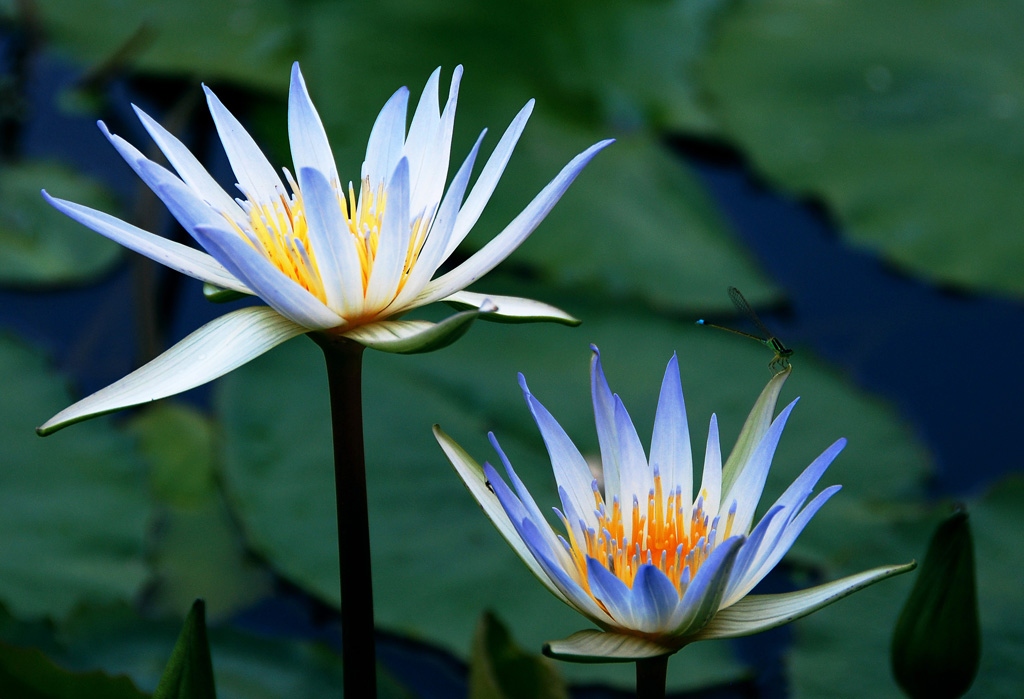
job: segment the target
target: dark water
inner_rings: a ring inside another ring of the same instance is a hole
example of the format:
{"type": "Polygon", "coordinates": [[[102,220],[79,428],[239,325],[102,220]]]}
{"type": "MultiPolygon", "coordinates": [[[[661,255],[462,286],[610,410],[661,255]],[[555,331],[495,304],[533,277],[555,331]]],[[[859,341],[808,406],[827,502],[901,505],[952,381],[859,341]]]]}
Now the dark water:
{"type": "MultiPolygon", "coordinates": [[[[715,145],[679,140],[673,143],[697,172],[741,238],[789,297],[786,307],[762,315],[788,344],[809,348],[850,375],[860,385],[892,402],[933,452],[938,470],[932,489],[936,495],[964,496],[977,492],[1000,475],[1020,465],[1009,435],[1021,419],[1020,397],[1024,392],[1024,373],[1017,362],[1024,339],[1024,304],[930,286],[894,270],[869,252],[850,249],[818,206],[789,198],[760,184],[733,152],[715,145]]],[[[131,300],[139,288],[128,263],[97,286],[37,293],[0,290],[0,326],[45,347],[85,393],[100,388],[139,365],[140,348],[135,345],[131,300]]],[[[137,181],[88,117],[67,115],[54,109],[57,94],[75,78],[72,69],[38,53],[28,65],[28,115],[18,134],[17,148],[23,154],[63,161],[99,176],[127,202],[137,195],[137,181]]],[[[415,687],[421,697],[466,696],[465,664],[438,649],[382,632],[378,637],[379,657],[398,679],[415,687]]],[[[237,618],[238,627],[292,637],[315,638],[337,645],[340,637],[334,615],[282,581],[280,594],[237,618]]],[[[779,658],[789,636],[785,628],[737,644],[739,653],[757,669],[756,678],[740,684],[700,693],[701,697],[785,697],[779,658]]],[[[197,282],[158,270],[148,283],[156,297],[174,297],[169,324],[161,330],[169,341],[179,338],[221,313],[202,299],[197,282]]],[[[119,82],[116,86],[117,130],[138,144],[148,139],[129,130],[134,120],[126,105],[140,98],[119,82]]],[[[622,693],[596,688],[574,688],[576,698],[621,697],[622,693]]],[[[0,53],[9,71],[13,43],[0,34],[0,53]]],[[[770,576],[765,584],[779,588],[785,585],[780,576],[770,576]]]]}

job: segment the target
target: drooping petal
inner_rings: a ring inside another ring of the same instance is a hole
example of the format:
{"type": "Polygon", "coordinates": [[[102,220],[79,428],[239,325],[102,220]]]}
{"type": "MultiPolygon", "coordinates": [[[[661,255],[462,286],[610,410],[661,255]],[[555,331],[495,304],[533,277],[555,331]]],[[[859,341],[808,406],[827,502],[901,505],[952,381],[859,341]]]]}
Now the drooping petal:
{"type": "Polygon", "coordinates": [[[665,372],[660,393],[653,431],[650,455],[650,464],[652,471],[657,466],[663,482],[668,488],[681,487],[681,502],[688,503],[692,501],[692,455],[685,408],[678,366],[677,356],[674,352],[665,372]]]}
{"type": "Polygon", "coordinates": [[[803,590],[779,594],[763,595],[748,595],[734,604],[721,610],[710,622],[694,635],[693,640],[703,640],[740,637],[767,630],[796,620],[877,582],[913,569],[917,564],[913,562],[904,565],[884,566],[861,572],[841,579],[803,590]]]}
{"type": "Polygon", "coordinates": [[[488,486],[489,482],[479,464],[473,459],[437,425],[433,425],[433,433],[455,471],[504,539],[549,591],[564,602],[569,602],[543,570],[517,532],[496,495],[488,486]]]}
{"type": "Polygon", "coordinates": [[[406,120],[409,91],[407,87],[402,87],[394,93],[382,109],[374,123],[368,141],[365,159],[361,171],[361,178],[368,179],[372,190],[390,178],[402,154],[405,137],[406,120]]]}
{"type": "Polygon", "coordinates": [[[298,170],[299,182],[305,202],[310,244],[316,256],[316,263],[324,290],[328,307],[346,318],[358,315],[363,306],[362,269],[353,238],[350,234],[334,188],[320,170],[304,167],[298,170]]]}
{"type": "Polygon", "coordinates": [[[575,633],[565,639],[558,641],[551,641],[544,644],[542,651],[546,656],[560,660],[572,662],[632,662],[671,654],[678,651],[678,647],[665,644],[653,639],[611,631],[601,631],[587,629],[575,633]]]}
{"type": "Polygon", "coordinates": [[[442,300],[456,308],[476,308],[488,300],[496,306],[496,310],[483,318],[495,322],[514,323],[541,321],[554,322],[572,326],[580,325],[581,321],[562,310],[540,301],[518,297],[495,295],[464,291],[459,291],[442,300]]]}
{"type": "Polygon", "coordinates": [[[267,307],[256,306],[237,310],[211,321],[147,364],[107,387],[63,410],[36,430],[41,435],[46,435],[79,421],[126,407],[156,400],[182,392],[213,380],[244,364],[283,342],[307,331],[304,327],[293,322],[267,307]]]}
{"type": "Polygon", "coordinates": [[[68,201],[52,197],[44,190],[42,194],[46,201],[63,213],[98,233],[126,247],[170,268],[197,279],[227,289],[248,294],[252,292],[208,254],[143,230],[105,213],[68,201]]]}
{"type": "Polygon", "coordinates": [[[275,202],[286,195],[286,190],[277,173],[256,143],[242,125],[226,108],[209,88],[204,85],[208,105],[223,146],[241,190],[248,198],[264,204],[275,202]]]}
{"type": "Polygon", "coordinates": [[[526,401],[541,433],[551,461],[557,485],[566,490],[575,507],[589,527],[594,527],[597,523],[592,511],[592,492],[591,485],[593,477],[586,461],[564,430],[550,413],[530,392],[523,375],[519,373],[519,382],[526,401]]]}
{"type": "Polygon", "coordinates": [[[374,349],[391,353],[406,354],[422,353],[440,349],[450,344],[467,332],[471,324],[483,314],[490,311],[485,307],[475,311],[465,311],[454,314],[438,323],[410,320],[384,320],[359,326],[342,334],[346,337],[374,349]]]}
{"type": "Polygon", "coordinates": [[[289,140],[294,168],[297,175],[303,168],[311,168],[317,171],[331,184],[340,186],[335,160],[321,120],[309,96],[298,62],[294,62],[292,68],[289,94],[288,123],[289,140]]]}
{"type": "Polygon", "coordinates": [[[509,255],[536,228],[557,202],[586,165],[597,153],[613,141],[606,140],[592,146],[572,160],[503,231],[458,267],[427,284],[417,299],[417,304],[424,305],[448,296],[467,287],[492,269],[509,255]]]}

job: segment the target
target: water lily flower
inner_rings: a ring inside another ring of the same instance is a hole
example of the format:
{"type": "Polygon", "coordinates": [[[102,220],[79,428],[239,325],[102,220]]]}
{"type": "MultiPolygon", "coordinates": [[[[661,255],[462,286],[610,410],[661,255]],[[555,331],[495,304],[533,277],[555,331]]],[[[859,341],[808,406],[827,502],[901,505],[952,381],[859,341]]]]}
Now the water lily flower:
{"type": "Polygon", "coordinates": [[[864,587],[914,566],[884,566],[805,590],[783,594],[751,595],[751,590],[779,562],[817,511],[841,488],[836,485],[825,488],[808,502],[819,479],[846,444],[841,438],[815,459],[755,524],[754,515],[778,441],[796,400],[772,420],[777,397],[790,371],[789,367],[771,379],[747,420],[734,451],[723,466],[716,416],[711,417],[701,484],[693,493],[690,440],[676,356],[668,364],[661,387],[649,457],[620,398],[611,393],[595,347],[591,368],[593,403],[600,446],[603,488],[568,435],[519,378],[524,397],[539,428],[551,460],[562,508],[554,510],[559,526],[552,527],[519,477],[493,434],[489,436],[502,464],[509,483],[488,462],[482,467],[435,425],[436,437],[458,474],[511,547],[551,593],[595,623],[601,630],[585,630],[546,645],[545,652],[556,658],[579,661],[642,661],[668,655],[697,640],[734,637],[765,630],[795,620],[864,587]]]}
{"type": "Polygon", "coordinates": [[[208,105],[237,182],[240,199],[224,190],[180,141],[136,106],[135,111],[175,172],[150,160],[128,142],[99,125],[106,137],[205,252],[152,234],[102,212],[42,193],[55,208],[104,236],[176,270],[225,291],[258,296],[266,305],[239,309],[209,323],[139,370],[56,415],[38,430],[42,435],[88,417],[175,394],[217,378],[292,337],[315,330],[341,336],[379,350],[407,353],[435,349],[456,339],[477,316],[498,320],[550,320],[575,325],[575,319],[554,307],[532,300],[467,292],[465,288],[500,263],[536,228],[591,158],[611,141],[599,142],[571,160],[504,230],[463,263],[434,278],[437,271],[473,227],[489,199],[532,112],[532,100],[515,116],[470,189],[468,184],[484,133],[480,136],[445,191],[453,127],[462,68],[456,67],[443,111],[439,110],[440,67],[431,74],[406,131],[408,88],[402,87],[387,101],[372,128],[357,183],[341,180],[322,124],[296,63],[291,73],[288,124],[294,174],[283,169],[283,180],[244,128],[209,89],[205,88],[208,105]],[[409,310],[437,301],[471,309],[437,323],[398,319],[409,310]]]}

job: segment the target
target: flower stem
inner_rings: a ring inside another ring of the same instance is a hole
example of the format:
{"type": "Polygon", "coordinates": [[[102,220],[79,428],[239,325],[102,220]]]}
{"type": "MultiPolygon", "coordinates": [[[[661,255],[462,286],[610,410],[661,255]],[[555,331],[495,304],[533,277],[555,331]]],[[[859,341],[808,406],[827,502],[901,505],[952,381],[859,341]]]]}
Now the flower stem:
{"type": "Polygon", "coordinates": [[[312,333],[310,337],[323,349],[326,362],[331,404],[338,525],[344,677],[345,696],[376,697],[376,671],[370,549],[361,401],[361,363],[364,346],[346,339],[322,333],[312,333]]]}
{"type": "Polygon", "coordinates": [[[669,655],[663,655],[636,661],[636,683],[638,699],[663,699],[666,695],[666,678],[669,655]]]}

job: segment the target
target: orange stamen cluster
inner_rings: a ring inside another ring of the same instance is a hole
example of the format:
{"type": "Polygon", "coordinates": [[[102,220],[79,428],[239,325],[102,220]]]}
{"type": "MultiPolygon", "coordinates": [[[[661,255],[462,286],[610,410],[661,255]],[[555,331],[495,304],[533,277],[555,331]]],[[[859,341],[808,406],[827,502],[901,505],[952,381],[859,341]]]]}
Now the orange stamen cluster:
{"type": "Polygon", "coordinates": [[[579,542],[568,522],[563,518],[568,534],[569,551],[582,585],[591,596],[587,573],[587,558],[594,558],[631,588],[641,565],[650,563],[658,567],[675,586],[680,597],[710,552],[708,535],[714,525],[703,512],[703,499],[692,507],[690,502],[681,502],[678,488],[664,495],[660,474],[655,473],[653,489],[648,495],[645,515],[635,499],[628,530],[622,519],[622,509],[619,501],[614,498],[610,512],[595,484],[594,493],[598,527],[583,531],[583,541],[579,542]]]}
{"type": "MultiPolygon", "coordinates": [[[[326,304],[326,296],[317,265],[315,252],[310,243],[302,196],[298,185],[286,170],[287,178],[293,193],[290,198],[283,194],[276,200],[261,204],[250,199],[241,203],[249,217],[247,230],[229,219],[235,231],[260,252],[281,271],[326,304]]],[[[347,194],[339,187],[335,186],[339,206],[346,220],[349,231],[356,240],[356,249],[360,264],[363,292],[367,289],[380,241],[381,229],[387,197],[383,182],[374,192],[367,178],[360,183],[358,195],[350,182],[347,194]]],[[[428,227],[425,217],[419,217],[414,221],[402,274],[396,292],[401,291],[424,243],[428,227]]]]}

